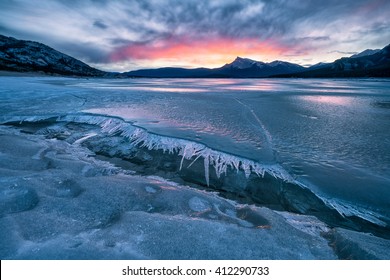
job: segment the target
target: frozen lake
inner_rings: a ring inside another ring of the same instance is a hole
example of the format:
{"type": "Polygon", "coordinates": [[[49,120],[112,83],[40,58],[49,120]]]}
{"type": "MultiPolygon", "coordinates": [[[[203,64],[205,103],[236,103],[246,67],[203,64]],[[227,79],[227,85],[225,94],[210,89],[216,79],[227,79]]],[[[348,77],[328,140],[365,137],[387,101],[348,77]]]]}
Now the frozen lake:
{"type": "MultiPolygon", "coordinates": [[[[238,207],[232,212],[222,210],[204,199],[231,201],[240,205],[252,204],[257,209],[272,209],[287,219],[296,213],[309,217],[315,216],[329,228],[342,228],[356,232],[368,232],[387,240],[390,236],[390,80],[361,79],[351,80],[311,79],[104,79],[79,79],[48,77],[0,77],[0,119],[3,135],[8,128],[15,135],[36,136],[71,144],[91,153],[90,157],[136,176],[140,186],[151,184],[147,192],[154,194],[158,188],[155,179],[184,188],[183,197],[192,197],[187,192],[201,192],[189,199],[189,211],[195,211],[206,220],[225,215],[236,224],[253,226],[267,228],[268,224],[259,218],[243,218],[241,222],[236,219],[243,216],[254,216],[238,207]]],[[[12,181],[9,173],[4,171],[1,180],[4,185],[12,181]]],[[[330,255],[312,255],[305,253],[301,258],[331,258],[330,255]]],[[[270,256],[270,258],[299,258],[293,255],[270,256]]],[[[75,148],[72,152],[75,161],[80,151],[75,148]]],[[[43,158],[44,150],[32,156],[43,158]]],[[[261,213],[270,221],[274,215],[261,213]]],[[[3,160],[7,159],[5,150],[0,153],[3,160]]],[[[172,202],[158,206],[164,209],[172,202]]],[[[176,195],[174,199],[180,201],[182,196],[176,195]]],[[[229,258],[228,252],[220,257],[229,258]]],[[[7,214],[20,211],[3,211],[7,214]]],[[[148,207],[145,199],[141,204],[148,207]]],[[[21,258],[32,256],[21,254],[21,258]]],[[[141,259],[146,255],[135,255],[141,259]]]]}

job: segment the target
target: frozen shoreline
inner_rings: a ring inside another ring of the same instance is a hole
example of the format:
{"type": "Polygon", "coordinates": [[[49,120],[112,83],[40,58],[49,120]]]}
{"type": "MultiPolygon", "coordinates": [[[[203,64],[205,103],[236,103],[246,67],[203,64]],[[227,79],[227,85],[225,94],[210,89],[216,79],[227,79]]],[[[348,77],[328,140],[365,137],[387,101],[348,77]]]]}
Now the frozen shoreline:
{"type": "Polygon", "coordinates": [[[60,116],[14,116],[1,119],[2,123],[17,127],[28,133],[42,135],[51,139],[60,139],[72,144],[78,144],[88,148],[90,152],[103,157],[105,161],[112,162],[125,169],[127,165],[131,165],[130,171],[138,170],[139,174],[152,176],[157,175],[185,185],[195,183],[195,188],[203,188],[230,193],[231,199],[245,198],[245,203],[258,204],[276,210],[285,210],[306,215],[313,215],[332,226],[340,226],[360,231],[373,232],[377,235],[388,237],[387,226],[387,218],[369,210],[360,209],[356,206],[333,199],[327,200],[317,194],[313,193],[309,188],[294,180],[287,171],[277,164],[262,163],[213,149],[199,143],[178,138],[167,137],[155,134],[127,122],[120,118],[101,115],[79,113],[60,116]]]}
{"type": "Polygon", "coordinates": [[[64,141],[45,138],[41,136],[22,133],[12,127],[0,126],[1,219],[1,235],[0,258],[5,259],[316,259],[355,258],[386,259],[390,257],[387,250],[390,241],[362,233],[339,229],[331,229],[314,217],[274,211],[265,208],[243,205],[224,199],[212,193],[186,187],[155,177],[143,177],[130,174],[110,164],[94,159],[88,150],[76,144],[72,145],[64,141]]]}

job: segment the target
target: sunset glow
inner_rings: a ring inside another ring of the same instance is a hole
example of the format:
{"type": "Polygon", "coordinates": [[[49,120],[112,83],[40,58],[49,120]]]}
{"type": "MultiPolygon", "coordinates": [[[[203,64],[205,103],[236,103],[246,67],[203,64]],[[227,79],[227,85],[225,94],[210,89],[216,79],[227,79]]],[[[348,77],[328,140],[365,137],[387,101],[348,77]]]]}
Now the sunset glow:
{"type": "Polygon", "coordinates": [[[256,59],[265,61],[277,57],[287,51],[287,48],[279,46],[270,41],[262,41],[250,38],[240,39],[221,38],[219,39],[213,39],[196,41],[184,40],[167,40],[154,42],[150,44],[135,44],[120,48],[116,50],[111,54],[110,58],[113,62],[125,60],[136,60],[151,61],[151,63],[164,65],[164,63],[171,62],[167,65],[189,65],[195,67],[219,67],[233,60],[236,56],[249,57],[256,59]]]}

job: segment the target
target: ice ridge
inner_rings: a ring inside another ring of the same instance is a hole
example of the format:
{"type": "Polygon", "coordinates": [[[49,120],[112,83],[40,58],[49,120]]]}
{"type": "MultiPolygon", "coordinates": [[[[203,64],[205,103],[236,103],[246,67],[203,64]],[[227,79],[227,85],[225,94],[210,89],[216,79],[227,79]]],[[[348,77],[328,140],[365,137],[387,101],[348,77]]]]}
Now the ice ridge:
{"type": "Polygon", "coordinates": [[[213,167],[218,178],[227,173],[228,168],[238,171],[242,170],[248,179],[252,172],[263,178],[266,172],[276,178],[289,182],[294,182],[294,180],[279,164],[262,164],[252,160],[243,158],[235,155],[212,149],[203,144],[179,138],[169,137],[151,133],[144,129],[127,122],[120,118],[109,117],[100,115],[67,115],[58,118],[58,121],[81,123],[85,123],[100,126],[103,132],[109,135],[119,135],[128,139],[133,146],[144,147],[150,150],[159,150],[170,153],[178,153],[182,158],[180,169],[182,169],[184,159],[193,161],[188,167],[189,167],[196,161],[202,157],[204,163],[206,184],[209,185],[209,166],[213,167]]]}
{"type": "MultiPolygon", "coordinates": [[[[152,133],[143,128],[137,126],[118,117],[92,114],[67,114],[69,115],[57,116],[50,115],[42,116],[3,116],[0,120],[1,124],[12,123],[35,122],[48,121],[69,122],[94,125],[99,126],[103,132],[109,136],[120,136],[128,139],[132,147],[144,147],[150,150],[159,150],[173,154],[177,154],[182,157],[180,166],[180,170],[182,169],[184,160],[193,161],[186,167],[189,168],[198,160],[203,159],[204,165],[204,174],[207,185],[210,185],[210,167],[213,167],[216,175],[219,178],[230,170],[238,172],[243,171],[247,179],[253,173],[260,177],[264,177],[266,173],[276,178],[299,186],[303,188],[309,188],[302,183],[296,180],[279,164],[266,164],[210,148],[204,144],[179,138],[169,137],[152,133]]],[[[363,211],[356,208],[347,203],[324,197],[317,194],[316,196],[324,202],[329,207],[334,209],[341,215],[345,217],[356,216],[381,226],[387,226],[387,223],[381,220],[382,215],[368,211],[363,211]]],[[[94,136],[94,133],[90,133],[75,141],[75,144],[80,144],[87,139],[94,136]]]]}
{"type": "MultiPolygon", "coordinates": [[[[204,159],[205,179],[208,186],[210,183],[210,176],[209,172],[210,166],[214,168],[216,176],[220,178],[222,174],[226,174],[229,168],[238,172],[242,170],[248,179],[251,173],[255,173],[260,177],[264,177],[265,173],[287,182],[295,182],[291,175],[278,164],[264,164],[238,156],[224,152],[212,149],[204,144],[179,138],[169,137],[152,133],[143,128],[135,126],[134,124],[127,122],[118,117],[111,117],[102,115],[88,114],[68,114],[70,115],[58,116],[13,116],[9,118],[3,118],[2,123],[13,122],[37,122],[51,119],[55,117],[57,122],[70,122],[100,126],[102,132],[110,136],[117,135],[128,139],[132,146],[144,147],[150,150],[162,150],[163,152],[176,153],[182,157],[180,169],[182,169],[184,160],[192,160],[188,167],[190,167],[196,160],[204,159]]],[[[80,142],[94,135],[87,135],[78,141],[80,142]]]]}

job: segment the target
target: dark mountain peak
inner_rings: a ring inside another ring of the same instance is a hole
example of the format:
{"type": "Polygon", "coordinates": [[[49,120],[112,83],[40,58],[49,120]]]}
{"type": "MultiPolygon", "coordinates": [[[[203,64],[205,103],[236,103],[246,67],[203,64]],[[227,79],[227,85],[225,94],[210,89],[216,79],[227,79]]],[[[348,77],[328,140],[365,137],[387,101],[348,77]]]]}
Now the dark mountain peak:
{"type": "Polygon", "coordinates": [[[237,56],[235,60],[232,62],[245,61],[243,60],[248,60],[250,59],[239,57],[241,56],[237,56]]]}
{"type": "Polygon", "coordinates": [[[273,61],[269,63],[267,63],[269,66],[274,67],[283,65],[284,66],[294,65],[294,64],[287,62],[278,60],[274,60],[276,61],[273,61]]]}
{"type": "Polygon", "coordinates": [[[237,56],[235,60],[232,62],[222,67],[228,68],[244,69],[254,67],[263,67],[265,64],[262,62],[256,61],[248,58],[244,58],[237,56]]]}
{"type": "Polygon", "coordinates": [[[349,58],[356,58],[365,56],[372,55],[382,50],[380,49],[367,49],[359,53],[353,55],[349,58]]]}
{"type": "Polygon", "coordinates": [[[235,62],[259,62],[254,60],[253,59],[245,58],[239,56],[238,55],[232,63],[235,62]]]}
{"type": "Polygon", "coordinates": [[[274,60],[276,61],[273,61],[269,63],[268,64],[268,65],[273,66],[279,65],[282,64],[286,64],[287,62],[282,61],[278,60],[274,60]]]}
{"type": "Polygon", "coordinates": [[[231,63],[239,62],[252,63],[258,63],[260,62],[249,58],[245,58],[238,56],[237,56],[235,60],[231,63]]]}

